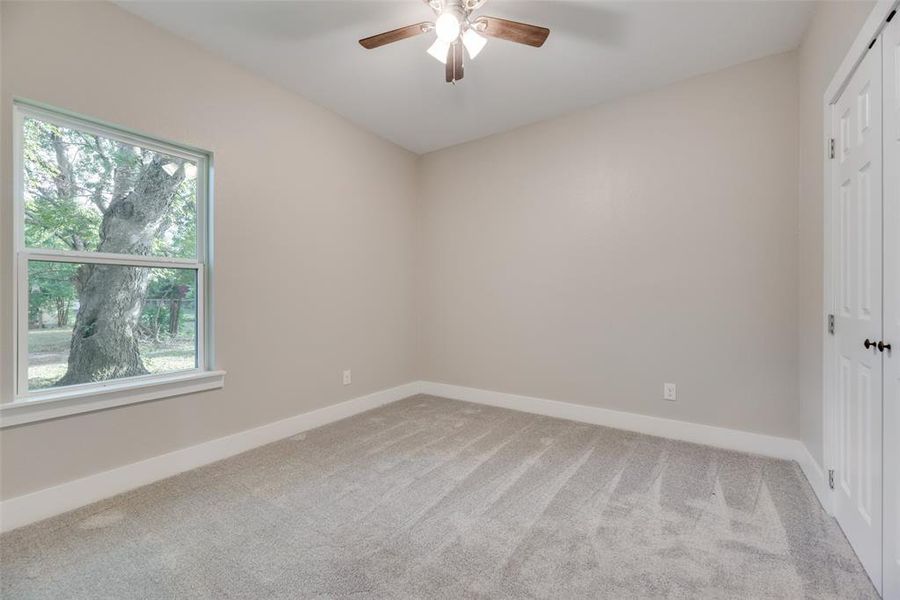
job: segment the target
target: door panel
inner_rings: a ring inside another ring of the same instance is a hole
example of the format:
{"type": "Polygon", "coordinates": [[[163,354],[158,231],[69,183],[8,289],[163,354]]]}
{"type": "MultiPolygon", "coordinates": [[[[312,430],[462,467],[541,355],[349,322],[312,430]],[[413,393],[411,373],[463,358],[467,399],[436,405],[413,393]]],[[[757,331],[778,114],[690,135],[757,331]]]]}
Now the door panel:
{"type": "Polygon", "coordinates": [[[884,353],[884,537],[883,594],[884,599],[900,600],[900,18],[895,17],[883,32],[884,90],[884,236],[884,341],[892,345],[892,351],[884,353]]]}
{"type": "Polygon", "coordinates": [[[837,286],[836,328],[838,403],[836,413],[837,451],[835,516],[877,588],[881,589],[882,565],[882,397],[883,367],[882,354],[874,344],[881,340],[882,328],[882,54],[880,43],[876,43],[864,58],[835,107],[836,161],[832,185],[835,199],[837,265],[835,275],[837,286]],[[864,345],[865,340],[871,341],[868,349],[864,345]]]}

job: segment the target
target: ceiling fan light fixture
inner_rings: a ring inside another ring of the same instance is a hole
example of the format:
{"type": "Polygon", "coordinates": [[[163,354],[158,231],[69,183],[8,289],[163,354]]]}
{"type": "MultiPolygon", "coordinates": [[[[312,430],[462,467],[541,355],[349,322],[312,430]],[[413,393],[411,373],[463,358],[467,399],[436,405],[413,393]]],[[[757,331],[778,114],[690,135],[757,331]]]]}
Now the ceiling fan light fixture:
{"type": "Polygon", "coordinates": [[[360,39],[358,44],[369,50],[434,31],[436,39],[426,52],[444,65],[444,78],[447,83],[453,84],[463,79],[465,55],[471,60],[480,54],[487,42],[487,38],[496,38],[537,48],[543,45],[550,33],[549,28],[488,16],[473,16],[473,12],[481,8],[486,0],[424,0],[437,17],[434,22],[420,22],[360,39]]]}
{"type": "Polygon", "coordinates": [[[428,48],[427,53],[443,64],[446,64],[449,49],[451,44],[438,39],[428,48]]]}
{"type": "Polygon", "coordinates": [[[487,39],[483,36],[478,34],[474,29],[470,27],[465,32],[461,38],[470,59],[474,59],[481,51],[487,43],[487,39]]]}
{"type": "Polygon", "coordinates": [[[461,23],[459,17],[452,11],[445,11],[439,16],[435,22],[435,30],[438,40],[450,44],[457,40],[461,32],[461,23]]]}

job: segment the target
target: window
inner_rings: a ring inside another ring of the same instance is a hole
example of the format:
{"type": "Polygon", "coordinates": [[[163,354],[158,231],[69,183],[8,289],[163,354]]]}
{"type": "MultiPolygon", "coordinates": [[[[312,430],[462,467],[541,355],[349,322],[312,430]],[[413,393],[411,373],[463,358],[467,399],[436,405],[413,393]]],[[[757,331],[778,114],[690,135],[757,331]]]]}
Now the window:
{"type": "MultiPolygon", "coordinates": [[[[8,410],[38,401],[80,398],[92,406],[100,394],[140,389],[145,400],[147,389],[159,385],[176,394],[180,388],[172,384],[221,374],[210,371],[207,316],[210,154],[163,142],[30,104],[16,103],[14,119],[14,182],[16,265],[16,402],[3,405],[4,425],[10,422],[8,410]]],[[[113,405],[129,402],[127,395],[113,400],[113,405]]],[[[49,412],[58,417],[58,407],[49,412]]]]}

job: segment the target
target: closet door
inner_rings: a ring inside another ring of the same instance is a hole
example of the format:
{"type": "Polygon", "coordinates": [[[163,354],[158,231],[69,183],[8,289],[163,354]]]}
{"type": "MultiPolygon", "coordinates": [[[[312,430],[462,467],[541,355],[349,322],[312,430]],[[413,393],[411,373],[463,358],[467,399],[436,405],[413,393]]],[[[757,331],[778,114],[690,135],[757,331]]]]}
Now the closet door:
{"type": "Polygon", "coordinates": [[[894,17],[883,32],[884,144],[884,222],[883,227],[884,249],[884,321],[883,344],[890,344],[891,350],[883,350],[884,380],[884,548],[883,595],[885,599],[900,599],[900,17],[894,17]]]}
{"type": "Polygon", "coordinates": [[[836,460],[834,464],[835,516],[876,587],[881,590],[882,563],[882,355],[876,345],[882,338],[882,44],[880,40],[866,54],[834,108],[835,156],[832,185],[833,213],[836,227],[834,244],[836,296],[835,303],[837,359],[835,385],[836,460]]]}

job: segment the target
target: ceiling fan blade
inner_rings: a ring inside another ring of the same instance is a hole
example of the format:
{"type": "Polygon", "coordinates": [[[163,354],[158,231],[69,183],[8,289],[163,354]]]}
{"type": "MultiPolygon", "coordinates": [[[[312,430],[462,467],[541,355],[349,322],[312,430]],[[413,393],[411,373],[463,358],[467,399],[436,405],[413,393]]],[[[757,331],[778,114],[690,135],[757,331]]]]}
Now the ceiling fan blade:
{"type": "Polygon", "coordinates": [[[462,79],[464,75],[463,58],[463,47],[462,42],[458,41],[453,44],[454,66],[454,80],[458,81],[462,79]]]}
{"type": "Polygon", "coordinates": [[[448,49],[447,55],[447,59],[445,65],[445,81],[448,83],[452,83],[454,80],[455,67],[454,66],[455,55],[454,50],[454,45],[451,45],[448,49]]]}
{"type": "Polygon", "coordinates": [[[462,44],[459,42],[454,42],[448,49],[447,58],[445,68],[445,78],[446,82],[451,83],[462,79],[464,75],[463,64],[463,57],[462,44]]]}
{"type": "Polygon", "coordinates": [[[498,18],[484,16],[475,20],[478,26],[476,30],[485,35],[535,47],[541,47],[549,36],[550,30],[547,28],[498,18]]]}
{"type": "Polygon", "coordinates": [[[365,49],[372,49],[424,33],[432,28],[433,24],[429,22],[423,22],[400,28],[361,39],[359,42],[365,49]]]}

